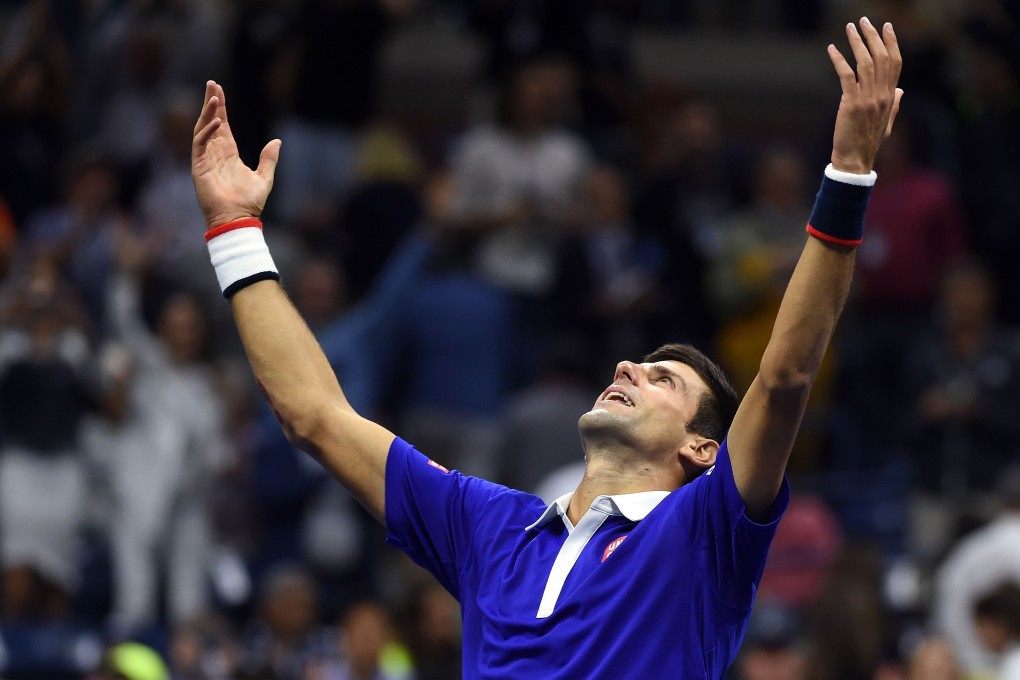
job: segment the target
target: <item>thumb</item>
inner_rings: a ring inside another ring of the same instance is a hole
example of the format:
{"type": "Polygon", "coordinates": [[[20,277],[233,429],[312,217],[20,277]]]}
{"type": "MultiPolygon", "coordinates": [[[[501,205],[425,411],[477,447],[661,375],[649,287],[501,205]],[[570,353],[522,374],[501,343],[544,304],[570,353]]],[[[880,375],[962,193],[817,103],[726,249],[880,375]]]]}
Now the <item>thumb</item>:
{"type": "Polygon", "coordinates": [[[256,171],[258,175],[271,184],[273,183],[275,172],[279,158],[282,141],[278,139],[274,139],[265,146],[260,155],[259,164],[256,171]]]}
{"type": "Polygon", "coordinates": [[[887,138],[891,135],[896,117],[900,109],[901,100],[904,93],[903,89],[897,87],[895,90],[894,100],[884,137],[887,138]]]}

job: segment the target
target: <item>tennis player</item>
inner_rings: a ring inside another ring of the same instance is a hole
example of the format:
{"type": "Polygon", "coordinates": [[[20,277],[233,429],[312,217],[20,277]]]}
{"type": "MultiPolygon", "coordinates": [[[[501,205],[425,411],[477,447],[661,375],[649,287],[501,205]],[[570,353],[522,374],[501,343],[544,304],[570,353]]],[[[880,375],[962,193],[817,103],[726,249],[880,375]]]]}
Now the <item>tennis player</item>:
{"type": "Polygon", "coordinates": [[[465,678],[721,678],[739,649],[770,544],[789,497],[785,468],[809,392],[846,298],[874,174],[874,158],[899,109],[901,57],[891,24],[876,28],[866,18],[845,27],[857,70],[830,44],[827,51],[843,88],[830,157],[807,229],[806,245],[790,281],[756,379],[739,403],[721,371],[698,351],[683,345],[665,345],[639,363],[619,362],[611,383],[579,421],[587,468],[576,490],[546,507],[537,497],[450,471],[352,409],[313,336],[281,288],[258,221],[271,187],[282,142],[267,143],[254,172],[241,163],[230,129],[223,88],[209,81],[193,141],[193,176],[208,228],[206,239],[223,294],[228,298],[254,371],[291,439],[322,462],[386,528],[389,541],[431,572],[462,604],[465,678]]]}

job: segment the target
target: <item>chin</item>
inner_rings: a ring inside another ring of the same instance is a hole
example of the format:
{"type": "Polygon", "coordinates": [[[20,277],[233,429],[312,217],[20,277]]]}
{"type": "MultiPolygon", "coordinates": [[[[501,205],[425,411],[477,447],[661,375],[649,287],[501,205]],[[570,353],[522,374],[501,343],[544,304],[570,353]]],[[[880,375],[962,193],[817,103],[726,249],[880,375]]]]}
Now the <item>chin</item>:
{"type": "Polygon", "coordinates": [[[598,439],[622,439],[629,428],[627,421],[621,414],[613,413],[606,409],[597,406],[591,410],[581,415],[578,421],[578,427],[582,440],[589,442],[598,439]]]}

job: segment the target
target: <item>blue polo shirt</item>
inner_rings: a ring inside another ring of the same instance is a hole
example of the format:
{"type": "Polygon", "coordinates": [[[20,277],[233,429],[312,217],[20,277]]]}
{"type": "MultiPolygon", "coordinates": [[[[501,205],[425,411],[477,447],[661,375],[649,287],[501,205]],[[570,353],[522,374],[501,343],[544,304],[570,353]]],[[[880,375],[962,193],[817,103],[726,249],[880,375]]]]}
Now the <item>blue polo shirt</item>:
{"type": "Polygon", "coordinates": [[[602,678],[721,679],[739,649],[772,538],[790,497],[785,479],[766,525],[749,521],[734,482],[726,442],[720,447],[715,467],[676,491],[598,497],[576,527],[565,517],[569,494],[547,507],[538,497],[445,469],[397,437],[390,448],[386,471],[386,517],[388,541],[430,572],[461,602],[463,625],[463,678],[534,678],[571,680],[602,678]]]}

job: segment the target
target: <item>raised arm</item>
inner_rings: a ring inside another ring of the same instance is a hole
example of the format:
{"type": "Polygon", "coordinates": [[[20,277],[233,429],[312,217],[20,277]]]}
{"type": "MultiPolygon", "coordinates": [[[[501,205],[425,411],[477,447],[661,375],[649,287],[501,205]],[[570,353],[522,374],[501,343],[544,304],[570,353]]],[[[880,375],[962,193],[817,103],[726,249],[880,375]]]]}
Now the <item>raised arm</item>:
{"type": "Polygon", "coordinates": [[[333,371],[313,335],[279,285],[257,222],[271,189],[282,142],[271,140],[261,152],[259,165],[254,171],[243,165],[229,127],[223,88],[210,80],[206,87],[205,103],[195,128],[192,153],[192,171],[200,204],[213,240],[232,234],[219,248],[212,247],[218,277],[228,296],[240,335],[254,372],[290,440],[319,459],[380,522],[385,522],[384,497],[386,456],[395,435],[358,415],[347,401],[333,371]]]}
{"type": "Polygon", "coordinates": [[[857,66],[856,73],[833,44],[827,50],[841,83],[842,96],[836,119],[830,169],[815,207],[806,244],[788,286],[757,375],[739,408],[727,437],[735,480],[750,517],[762,518],[767,513],[780,488],[790,452],[804,412],[807,399],[847,297],[858,241],[853,226],[862,219],[867,190],[861,187],[873,182],[872,168],[880,143],[890,133],[902,93],[896,86],[901,67],[900,51],[891,24],[885,24],[880,32],[864,17],[860,22],[860,31],[853,23],[847,25],[847,33],[857,66]]]}

